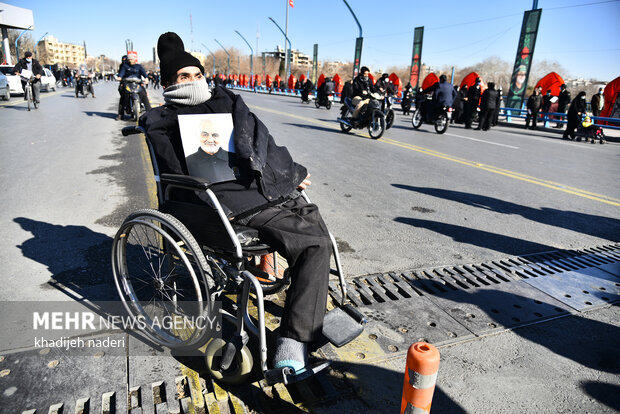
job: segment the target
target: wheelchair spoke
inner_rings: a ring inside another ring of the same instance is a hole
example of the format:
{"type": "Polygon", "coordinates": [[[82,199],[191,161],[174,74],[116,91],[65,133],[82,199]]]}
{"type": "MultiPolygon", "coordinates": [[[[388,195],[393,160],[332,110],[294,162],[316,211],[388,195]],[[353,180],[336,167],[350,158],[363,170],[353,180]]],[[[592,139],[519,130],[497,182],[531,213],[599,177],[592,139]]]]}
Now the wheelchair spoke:
{"type": "Polygon", "coordinates": [[[146,209],[132,214],[126,219],[114,240],[113,268],[118,291],[129,313],[137,317],[144,317],[148,321],[143,331],[148,337],[163,345],[171,347],[188,346],[202,340],[202,336],[196,327],[176,323],[203,314],[211,298],[210,294],[209,279],[212,273],[200,247],[179,220],[155,210],[146,209]],[[156,321],[164,316],[161,324],[156,321]],[[174,325],[168,325],[168,317],[174,325]]]}

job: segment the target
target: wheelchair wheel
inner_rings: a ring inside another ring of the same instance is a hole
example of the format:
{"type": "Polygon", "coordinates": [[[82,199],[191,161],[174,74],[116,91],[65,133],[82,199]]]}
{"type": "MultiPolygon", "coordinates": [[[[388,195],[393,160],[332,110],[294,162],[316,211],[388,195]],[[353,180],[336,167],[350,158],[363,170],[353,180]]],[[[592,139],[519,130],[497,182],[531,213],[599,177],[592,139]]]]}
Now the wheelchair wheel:
{"type": "Polygon", "coordinates": [[[207,346],[205,352],[205,360],[208,371],[214,380],[226,384],[233,385],[240,384],[246,381],[252,370],[253,364],[253,358],[249,349],[247,346],[243,346],[241,350],[236,354],[230,367],[226,370],[220,369],[220,362],[226,346],[226,341],[221,338],[214,338],[207,346]]]}
{"type": "Polygon", "coordinates": [[[199,322],[208,316],[212,310],[210,296],[213,280],[206,260],[197,242],[184,225],[172,216],[150,209],[135,211],[126,218],[113,240],[112,255],[113,274],[119,295],[129,315],[135,318],[141,331],[156,343],[170,348],[195,347],[203,344],[206,331],[199,322]]]}
{"type": "Polygon", "coordinates": [[[317,109],[320,108],[320,104],[318,100],[318,99],[319,98],[315,99],[315,106],[317,109]]]}

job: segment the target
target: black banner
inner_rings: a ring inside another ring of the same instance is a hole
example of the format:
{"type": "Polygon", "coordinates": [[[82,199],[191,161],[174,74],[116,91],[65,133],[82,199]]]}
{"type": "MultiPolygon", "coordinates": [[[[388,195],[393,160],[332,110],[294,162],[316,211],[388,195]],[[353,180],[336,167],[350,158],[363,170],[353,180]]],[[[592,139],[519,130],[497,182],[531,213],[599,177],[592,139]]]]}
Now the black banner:
{"type": "Polygon", "coordinates": [[[542,9],[525,11],[514,67],[506,104],[506,107],[510,108],[521,109],[523,102],[527,86],[536,40],[542,9]]]}
{"type": "Polygon", "coordinates": [[[318,74],[318,44],[314,44],[313,59],[313,63],[311,80],[312,84],[316,87],[317,78],[318,74]]]}
{"type": "Polygon", "coordinates": [[[412,60],[410,74],[410,83],[413,88],[414,86],[414,91],[417,91],[418,87],[421,68],[421,59],[424,28],[424,26],[415,28],[414,33],[413,49],[412,56],[412,60]]]}
{"type": "Polygon", "coordinates": [[[363,41],[363,37],[358,37],[356,40],[355,54],[354,58],[353,73],[353,78],[354,78],[358,75],[360,67],[361,58],[363,41]]]}

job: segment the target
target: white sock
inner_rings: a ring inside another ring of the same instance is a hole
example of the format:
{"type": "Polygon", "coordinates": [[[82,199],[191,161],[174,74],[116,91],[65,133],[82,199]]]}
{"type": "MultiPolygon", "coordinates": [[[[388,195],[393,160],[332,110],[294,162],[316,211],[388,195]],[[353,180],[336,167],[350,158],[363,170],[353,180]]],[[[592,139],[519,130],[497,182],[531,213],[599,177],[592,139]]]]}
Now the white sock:
{"type": "Polygon", "coordinates": [[[302,372],[307,363],[307,343],[298,341],[294,339],[285,337],[278,337],[277,341],[276,350],[274,357],[274,367],[277,368],[290,367],[294,369],[296,373],[302,372]]]}

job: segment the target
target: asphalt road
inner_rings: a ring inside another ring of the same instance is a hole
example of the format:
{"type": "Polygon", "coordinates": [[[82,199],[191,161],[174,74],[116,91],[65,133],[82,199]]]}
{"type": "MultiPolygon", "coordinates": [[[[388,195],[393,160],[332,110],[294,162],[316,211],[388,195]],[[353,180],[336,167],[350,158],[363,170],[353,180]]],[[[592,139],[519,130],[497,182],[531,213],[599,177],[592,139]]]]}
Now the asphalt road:
{"type": "MultiPolygon", "coordinates": [[[[558,135],[499,127],[488,132],[474,131],[453,125],[445,135],[437,135],[429,124],[414,132],[409,119],[397,112],[395,124],[378,142],[368,138],[366,132],[343,134],[336,123],[338,104],[329,111],[300,103],[299,99],[240,92],[247,104],[266,124],[279,145],[286,145],[296,161],[308,167],[313,184],[307,194],[318,204],[331,231],[339,241],[345,272],[350,276],[452,264],[478,263],[514,255],[602,245],[620,241],[620,144],[597,145],[562,141],[558,135]]],[[[153,196],[148,187],[148,168],[138,136],[122,138],[120,128],[131,123],[114,121],[118,96],[116,83],[94,85],[98,98],[76,99],[68,88],[42,94],[41,107],[29,113],[20,97],[0,105],[0,192],[1,257],[2,261],[0,300],[29,300],[116,299],[110,284],[110,247],[112,238],[125,216],[136,209],[152,206],[153,196]]],[[[507,333],[445,349],[444,372],[449,375],[440,387],[438,405],[460,412],[546,412],[556,406],[569,413],[571,406],[594,407],[590,412],[604,412],[618,402],[604,398],[608,390],[618,391],[618,361],[599,368],[596,363],[560,350],[565,342],[571,348],[585,345],[577,334],[591,329],[594,341],[612,340],[604,349],[604,356],[618,345],[617,307],[613,306],[558,325],[547,321],[548,329],[524,328],[523,334],[507,333]],[[509,388],[518,378],[530,375],[539,381],[509,388]],[[500,381],[502,392],[493,392],[495,382],[500,381]],[[468,366],[477,376],[468,378],[468,366]],[[501,363],[509,353],[509,363],[501,363]],[[528,399],[537,403],[528,407],[528,399]]],[[[152,103],[162,102],[161,92],[149,90],[152,103]]]]}

